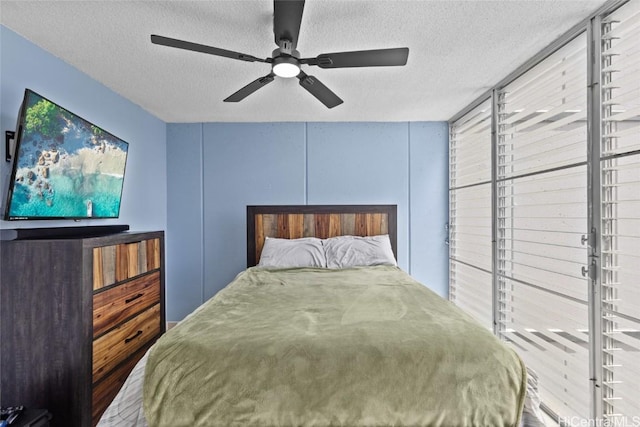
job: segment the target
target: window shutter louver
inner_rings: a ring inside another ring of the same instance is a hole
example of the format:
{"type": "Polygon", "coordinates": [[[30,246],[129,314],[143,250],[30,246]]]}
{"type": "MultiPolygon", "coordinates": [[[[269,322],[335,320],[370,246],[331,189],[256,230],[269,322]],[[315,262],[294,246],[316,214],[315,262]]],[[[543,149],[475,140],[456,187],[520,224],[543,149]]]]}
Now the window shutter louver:
{"type": "Polygon", "coordinates": [[[451,125],[450,133],[450,239],[450,300],[474,316],[478,321],[489,329],[493,329],[492,298],[492,274],[491,173],[491,102],[488,100],[451,125]]]}
{"type": "Polygon", "coordinates": [[[602,185],[601,192],[601,219],[602,223],[601,252],[602,313],[603,337],[602,341],[603,375],[603,410],[605,417],[613,420],[617,417],[630,417],[640,415],[640,401],[638,390],[640,382],[640,177],[640,2],[631,1],[602,20],[602,132],[600,168],[602,185]]]}

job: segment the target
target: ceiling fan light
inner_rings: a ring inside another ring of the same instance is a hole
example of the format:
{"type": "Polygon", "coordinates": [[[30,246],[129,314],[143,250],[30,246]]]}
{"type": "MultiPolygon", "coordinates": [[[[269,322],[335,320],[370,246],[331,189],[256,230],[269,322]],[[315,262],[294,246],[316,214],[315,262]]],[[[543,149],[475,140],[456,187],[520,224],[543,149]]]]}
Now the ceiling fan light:
{"type": "Polygon", "coordinates": [[[297,76],[300,72],[300,68],[297,62],[294,58],[280,57],[275,59],[272,69],[274,74],[280,77],[289,78],[297,76]]]}

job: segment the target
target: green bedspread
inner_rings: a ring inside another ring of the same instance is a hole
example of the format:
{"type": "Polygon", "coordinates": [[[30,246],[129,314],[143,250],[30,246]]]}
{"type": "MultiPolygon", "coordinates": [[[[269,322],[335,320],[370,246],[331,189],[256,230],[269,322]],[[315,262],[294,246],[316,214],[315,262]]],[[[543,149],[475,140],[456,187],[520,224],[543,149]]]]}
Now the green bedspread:
{"type": "Polygon", "coordinates": [[[144,412],[149,426],[517,426],[526,393],[526,371],[517,355],[467,315],[396,267],[378,266],[343,270],[305,269],[267,270],[253,267],[240,274],[233,282],[160,339],[149,354],[144,380],[144,412]]]}

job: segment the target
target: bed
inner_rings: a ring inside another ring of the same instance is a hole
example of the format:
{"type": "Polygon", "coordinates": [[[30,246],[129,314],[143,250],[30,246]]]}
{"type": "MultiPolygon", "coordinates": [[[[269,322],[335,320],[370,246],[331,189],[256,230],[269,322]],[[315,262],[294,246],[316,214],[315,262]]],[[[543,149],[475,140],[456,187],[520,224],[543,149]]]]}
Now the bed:
{"type": "Polygon", "coordinates": [[[498,426],[541,425],[536,411],[535,376],[528,375],[519,357],[470,317],[394,266],[397,250],[396,205],[350,206],[304,206],[247,206],[247,268],[234,281],[163,336],[140,361],[100,421],[99,427],[124,426],[408,426],[421,425],[444,426],[498,426]]]}

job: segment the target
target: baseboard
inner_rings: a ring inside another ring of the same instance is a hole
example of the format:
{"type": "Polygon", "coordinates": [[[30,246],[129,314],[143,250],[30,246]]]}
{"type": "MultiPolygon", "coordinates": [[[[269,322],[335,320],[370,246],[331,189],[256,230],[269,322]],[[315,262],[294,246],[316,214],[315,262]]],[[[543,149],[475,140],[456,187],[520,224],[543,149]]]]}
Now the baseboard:
{"type": "Polygon", "coordinates": [[[167,321],[166,324],[166,328],[167,332],[169,330],[178,324],[180,322],[174,321],[167,321]]]}

